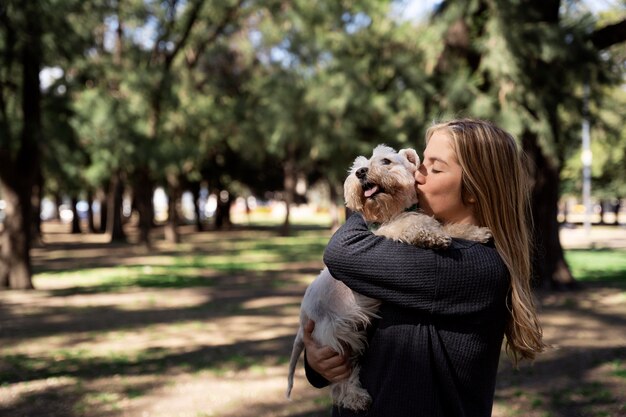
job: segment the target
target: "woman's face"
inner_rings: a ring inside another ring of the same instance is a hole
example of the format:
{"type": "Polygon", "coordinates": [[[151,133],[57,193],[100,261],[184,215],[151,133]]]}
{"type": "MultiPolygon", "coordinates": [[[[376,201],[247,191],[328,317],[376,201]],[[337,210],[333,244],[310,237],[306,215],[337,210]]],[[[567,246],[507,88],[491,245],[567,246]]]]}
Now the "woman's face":
{"type": "Polygon", "coordinates": [[[423,162],[415,176],[420,208],[427,214],[433,216],[443,223],[477,224],[471,201],[466,205],[462,200],[461,190],[462,168],[458,162],[449,137],[445,131],[436,131],[431,137],[423,154],[423,162]]]}

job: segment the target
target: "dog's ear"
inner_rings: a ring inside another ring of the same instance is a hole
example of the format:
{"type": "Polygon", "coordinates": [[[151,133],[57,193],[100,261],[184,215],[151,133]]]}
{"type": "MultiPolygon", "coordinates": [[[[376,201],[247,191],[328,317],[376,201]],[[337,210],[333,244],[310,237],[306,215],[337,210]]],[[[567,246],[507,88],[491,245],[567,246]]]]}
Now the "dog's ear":
{"type": "Polygon", "coordinates": [[[411,164],[415,165],[416,168],[418,168],[420,164],[420,159],[415,150],[411,148],[400,149],[399,154],[400,156],[407,159],[411,164]]]}
{"type": "Polygon", "coordinates": [[[358,156],[354,161],[352,167],[347,171],[351,174],[355,173],[359,168],[366,167],[368,166],[369,161],[366,157],[362,156],[358,156]]]}

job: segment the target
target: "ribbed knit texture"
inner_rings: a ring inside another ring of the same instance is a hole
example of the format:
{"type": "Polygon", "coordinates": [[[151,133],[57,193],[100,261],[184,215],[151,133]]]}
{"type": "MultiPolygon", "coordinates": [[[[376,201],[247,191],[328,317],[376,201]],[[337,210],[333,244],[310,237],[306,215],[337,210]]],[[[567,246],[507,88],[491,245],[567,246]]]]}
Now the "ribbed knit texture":
{"type": "MultiPolygon", "coordinates": [[[[380,319],[370,328],[369,345],[361,360],[361,381],[374,400],[368,412],[356,413],[350,410],[333,408],[332,416],[405,417],[487,417],[491,415],[497,369],[505,324],[507,320],[506,298],[509,286],[509,273],[493,245],[454,239],[450,248],[443,250],[422,249],[373,235],[360,215],[354,214],[333,236],[324,254],[324,261],[333,276],[361,294],[381,300],[380,319]]],[[[311,384],[321,388],[329,383],[306,365],[306,373],[311,384]]]]}

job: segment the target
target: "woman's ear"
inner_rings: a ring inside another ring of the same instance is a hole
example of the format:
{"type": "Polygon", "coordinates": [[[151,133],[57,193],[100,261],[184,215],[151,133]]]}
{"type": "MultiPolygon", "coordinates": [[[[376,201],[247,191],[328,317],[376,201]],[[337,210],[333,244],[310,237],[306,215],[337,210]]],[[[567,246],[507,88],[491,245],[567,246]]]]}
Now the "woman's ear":
{"type": "Polygon", "coordinates": [[[411,148],[406,148],[399,151],[399,155],[407,159],[411,164],[415,165],[416,168],[418,168],[420,164],[420,159],[415,150],[411,148]]]}

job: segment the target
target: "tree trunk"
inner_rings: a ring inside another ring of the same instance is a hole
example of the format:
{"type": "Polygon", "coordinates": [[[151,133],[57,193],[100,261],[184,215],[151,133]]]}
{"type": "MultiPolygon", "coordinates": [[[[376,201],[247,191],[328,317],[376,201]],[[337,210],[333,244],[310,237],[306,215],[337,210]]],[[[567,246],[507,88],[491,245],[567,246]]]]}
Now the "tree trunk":
{"type": "Polygon", "coordinates": [[[32,209],[31,234],[31,244],[34,246],[40,246],[42,242],[41,219],[41,205],[43,197],[43,179],[40,167],[37,168],[36,184],[34,185],[31,199],[32,209]]]}
{"type": "Polygon", "coordinates": [[[199,181],[195,181],[190,184],[191,191],[193,195],[193,201],[195,217],[196,230],[199,232],[203,231],[203,227],[201,215],[199,202],[200,198],[201,183],[199,181]]]}
{"type": "Polygon", "coordinates": [[[167,175],[168,189],[167,193],[168,197],[168,220],[164,230],[165,232],[165,239],[171,243],[180,243],[180,235],[178,229],[179,217],[178,215],[177,204],[180,198],[181,193],[178,178],[174,175],[167,175]]]}
{"type": "Polygon", "coordinates": [[[96,229],[95,225],[93,209],[93,202],[94,200],[93,193],[90,189],[87,193],[87,222],[88,232],[91,233],[96,233],[96,229]]]}
{"type": "Polygon", "coordinates": [[[61,217],[60,216],[60,210],[62,203],[63,205],[63,200],[59,192],[58,192],[54,194],[55,208],[54,220],[60,221],[61,217]]]}
{"type": "Polygon", "coordinates": [[[108,195],[107,188],[111,188],[108,183],[104,188],[98,191],[98,200],[100,204],[100,208],[98,230],[99,233],[106,233],[107,229],[108,209],[108,195]]]}
{"type": "Polygon", "coordinates": [[[72,196],[71,199],[71,210],[73,215],[71,225],[71,234],[80,234],[81,232],[80,223],[80,219],[77,207],[78,202],[78,198],[76,196],[72,196]]]}
{"type": "Polygon", "coordinates": [[[123,242],[127,241],[125,233],[122,226],[122,212],[123,192],[124,188],[122,174],[118,172],[111,179],[107,205],[108,205],[107,214],[107,232],[111,242],[123,242]]]}
{"type": "MultiPolygon", "coordinates": [[[[605,225],[604,217],[606,212],[606,205],[610,203],[607,200],[603,199],[602,198],[599,202],[600,210],[600,219],[599,224],[601,225],[605,225]]],[[[593,209],[592,212],[593,214],[593,209]]]]}
{"type": "Polygon", "coordinates": [[[215,216],[215,221],[214,225],[216,230],[229,229],[231,225],[230,212],[231,207],[232,203],[232,199],[231,195],[228,191],[224,190],[219,190],[217,197],[217,205],[214,216],[215,216]]]}
{"type": "Polygon", "coordinates": [[[24,11],[23,44],[19,54],[22,73],[21,106],[23,118],[20,145],[15,160],[11,156],[11,149],[0,148],[0,184],[6,204],[6,217],[4,221],[4,230],[1,237],[0,262],[0,285],[15,289],[33,289],[30,257],[31,237],[31,223],[33,214],[31,198],[39,167],[39,146],[42,134],[41,121],[41,93],[39,79],[41,64],[41,25],[37,2],[25,2],[22,6],[24,11]]]}
{"type": "Polygon", "coordinates": [[[153,225],[154,217],[153,197],[154,189],[154,185],[151,179],[147,168],[139,168],[135,174],[134,195],[135,205],[139,215],[139,242],[149,247],[150,245],[150,231],[153,225]]]}
{"type": "Polygon", "coordinates": [[[560,179],[559,171],[552,161],[545,157],[539,145],[537,134],[527,131],[522,134],[522,147],[534,163],[530,170],[533,182],[532,201],[532,212],[534,224],[535,251],[533,265],[537,281],[536,285],[542,287],[548,286],[558,289],[572,288],[576,286],[576,282],[573,277],[565,259],[559,237],[558,210],[559,183],[560,179]]]}
{"type": "Polygon", "coordinates": [[[285,209],[286,209],[284,221],[281,230],[281,236],[288,236],[291,234],[290,215],[290,210],[294,200],[296,181],[296,169],[295,150],[293,144],[288,144],[287,158],[283,165],[284,181],[284,197],[285,209]]]}
{"type": "Polygon", "coordinates": [[[26,219],[30,219],[31,212],[30,207],[30,199],[23,190],[16,190],[2,183],[2,192],[6,205],[6,216],[4,220],[4,230],[0,235],[0,287],[15,289],[33,289],[30,256],[30,227],[26,219]]]}

